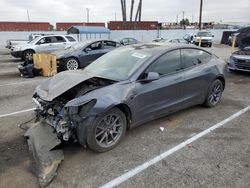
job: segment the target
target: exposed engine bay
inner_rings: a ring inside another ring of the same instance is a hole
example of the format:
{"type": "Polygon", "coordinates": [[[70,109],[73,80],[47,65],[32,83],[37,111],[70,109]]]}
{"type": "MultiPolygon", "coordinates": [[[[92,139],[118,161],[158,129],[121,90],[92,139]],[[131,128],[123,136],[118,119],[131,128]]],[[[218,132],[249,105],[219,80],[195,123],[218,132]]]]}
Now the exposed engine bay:
{"type": "MultiPolygon", "coordinates": [[[[71,138],[72,139],[77,140],[75,133],[75,129],[77,125],[81,120],[81,118],[85,116],[88,110],[88,105],[79,106],[75,107],[66,107],[65,105],[71,100],[79,97],[85,95],[85,94],[94,90],[114,83],[114,81],[109,80],[101,78],[93,78],[89,79],[65,92],[58,97],[51,101],[46,101],[42,99],[36,94],[34,94],[33,99],[38,106],[37,111],[36,109],[37,115],[37,121],[46,121],[49,125],[53,127],[57,134],[58,138],[67,141],[71,138]]],[[[95,101],[93,101],[89,103],[90,107],[94,105],[95,101]]]]}
{"type": "Polygon", "coordinates": [[[237,51],[236,51],[232,54],[239,55],[250,55],[250,47],[242,49],[241,49],[237,51]]]}
{"type": "Polygon", "coordinates": [[[37,105],[36,114],[36,123],[33,124],[24,135],[27,139],[33,163],[30,164],[34,166],[34,173],[38,177],[41,188],[47,186],[53,179],[56,174],[56,171],[59,165],[64,158],[63,151],[55,146],[60,145],[62,140],[67,141],[71,139],[74,141],[78,141],[82,146],[86,147],[86,142],[87,128],[91,124],[88,117],[88,114],[96,103],[96,99],[85,101],[77,100],[86,94],[99,88],[113,84],[115,81],[101,78],[93,77],[83,81],[71,88],[64,87],[65,92],[63,92],[52,100],[48,101],[44,100],[37,92],[32,96],[37,105]],[[71,102],[76,101],[78,102],[71,102]]]}

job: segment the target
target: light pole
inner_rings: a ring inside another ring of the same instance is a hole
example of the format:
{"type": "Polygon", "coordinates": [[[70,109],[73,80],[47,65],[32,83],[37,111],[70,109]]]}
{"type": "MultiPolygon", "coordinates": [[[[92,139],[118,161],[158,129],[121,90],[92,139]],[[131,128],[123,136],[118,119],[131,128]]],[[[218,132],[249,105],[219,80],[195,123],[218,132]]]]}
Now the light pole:
{"type": "Polygon", "coordinates": [[[203,0],[200,0],[200,9],[199,22],[199,30],[203,29],[202,28],[202,10],[203,4],[203,0]]]}
{"type": "Polygon", "coordinates": [[[89,23],[89,16],[90,8],[86,8],[87,16],[87,23],[89,23]]]}

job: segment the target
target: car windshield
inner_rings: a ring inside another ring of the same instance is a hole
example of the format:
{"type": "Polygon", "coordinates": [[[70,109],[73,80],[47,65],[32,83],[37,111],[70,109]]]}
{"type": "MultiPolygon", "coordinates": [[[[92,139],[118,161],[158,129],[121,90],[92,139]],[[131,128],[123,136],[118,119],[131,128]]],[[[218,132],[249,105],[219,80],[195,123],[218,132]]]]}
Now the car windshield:
{"type": "Polygon", "coordinates": [[[197,36],[202,37],[212,37],[212,34],[209,32],[199,32],[198,31],[197,36]]]}
{"type": "Polygon", "coordinates": [[[79,43],[73,44],[65,48],[66,50],[70,49],[74,50],[82,48],[88,44],[89,43],[91,42],[89,41],[83,41],[85,42],[81,42],[79,43]]]}
{"type": "Polygon", "coordinates": [[[44,36],[39,36],[37,37],[36,37],[32,40],[27,43],[34,44],[44,36]]]}
{"type": "Polygon", "coordinates": [[[84,69],[85,71],[90,72],[98,76],[106,78],[112,80],[119,81],[128,79],[143,63],[152,56],[152,54],[148,52],[141,50],[135,50],[135,48],[131,47],[127,48],[120,48],[112,51],[102,56],[96,60],[84,69]]]}

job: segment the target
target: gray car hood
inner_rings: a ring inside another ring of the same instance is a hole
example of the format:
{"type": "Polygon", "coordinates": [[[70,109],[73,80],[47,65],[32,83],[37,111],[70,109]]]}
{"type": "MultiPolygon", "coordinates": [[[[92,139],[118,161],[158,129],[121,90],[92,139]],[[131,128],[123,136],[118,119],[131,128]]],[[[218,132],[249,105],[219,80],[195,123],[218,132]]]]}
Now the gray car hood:
{"type": "Polygon", "coordinates": [[[46,101],[51,101],[65,92],[84,81],[94,77],[94,75],[88,72],[82,70],[79,70],[75,71],[67,71],[57,74],[51,78],[48,79],[43,82],[38,86],[36,87],[35,92],[40,98],[46,101]]]}

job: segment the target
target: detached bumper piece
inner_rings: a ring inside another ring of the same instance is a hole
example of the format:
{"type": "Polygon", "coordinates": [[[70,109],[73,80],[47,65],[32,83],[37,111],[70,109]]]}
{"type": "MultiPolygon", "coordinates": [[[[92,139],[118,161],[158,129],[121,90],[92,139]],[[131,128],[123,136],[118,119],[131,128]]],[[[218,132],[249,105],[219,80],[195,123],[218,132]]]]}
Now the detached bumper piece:
{"type": "Polygon", "coordinates": [[[48,125],[45,123],[40,122],[35,124],[23,135],[27,138],[27,140],[30,152],[33,158],[31,165],[32,169],[33,169],[35,174],[38,178],[41,187],[44,187],[48,185],[53,179],[56,174],[57,169],[59,165],[64,158],[63,151],[59,149],[55,149],[55,147],[61,144],[61,140],[57,138],[57,136],[54,132],[53,128],[48,125]]]}

